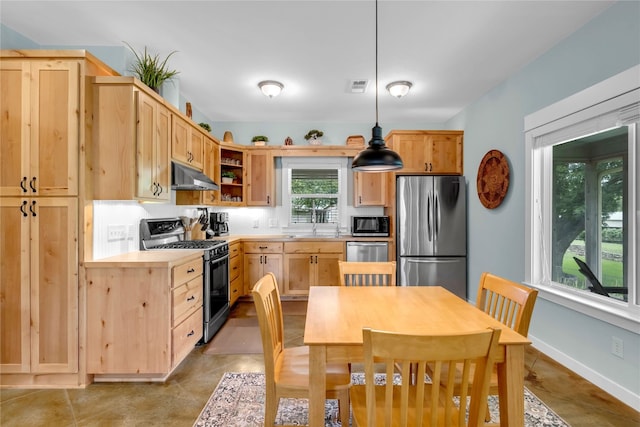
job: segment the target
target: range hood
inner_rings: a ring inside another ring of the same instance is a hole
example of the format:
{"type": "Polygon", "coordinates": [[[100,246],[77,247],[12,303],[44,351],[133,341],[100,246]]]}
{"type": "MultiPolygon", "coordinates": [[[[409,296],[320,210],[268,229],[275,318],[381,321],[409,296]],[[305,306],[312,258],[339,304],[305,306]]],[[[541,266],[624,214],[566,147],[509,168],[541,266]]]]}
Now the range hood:
{"type": "Polygon", "coordinates": [[[171,188],[175,190],[197,190],[201,191],[214,190],[219,190],[219,186],[210,178],[201,172],[194,169],[178,163],[172,162],[172,181],[171,188]]]}

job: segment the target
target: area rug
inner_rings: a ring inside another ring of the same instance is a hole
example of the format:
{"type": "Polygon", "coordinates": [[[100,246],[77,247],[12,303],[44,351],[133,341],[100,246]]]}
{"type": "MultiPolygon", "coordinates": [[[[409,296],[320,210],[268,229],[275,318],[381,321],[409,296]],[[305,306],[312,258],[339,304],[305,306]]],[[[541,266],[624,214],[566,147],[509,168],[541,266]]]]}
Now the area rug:
{"type": "Polygon", "coordinates": [[[259,326],[257,317],[249,317],[245,318],[229,318],[203,351],[204,354],[216,355],[217,354],[262,354],[263,350],[259,326]]]}
{"type": "MultiPolygon", "coordinates": [[[[264,417],[265,381],[264,373],[225,373],[195,423],[193,427],[241,427],[262,426],[264,417]]],[[[570,426],[525,387],[525,427],[568,427],[570,426]]],[[[280,403],[275,424],[304,425],[308,424],[308,401],[304,399],[282,399],[280,403]]],[[[327,400],[325,406],[325,427],[337,427],[341,425],[338,419],[338,405],[336,400],[327,400]]],[[[499,422],[498,396],[489,396],[489,403],[492,422],[499,422]]],[[[352,380],[354,384],[362,384],[364,380],[364,373],[352,373],[352,380]]],[[[377,374],[376,383],[384,383],[384,374],[377,374]]]]}

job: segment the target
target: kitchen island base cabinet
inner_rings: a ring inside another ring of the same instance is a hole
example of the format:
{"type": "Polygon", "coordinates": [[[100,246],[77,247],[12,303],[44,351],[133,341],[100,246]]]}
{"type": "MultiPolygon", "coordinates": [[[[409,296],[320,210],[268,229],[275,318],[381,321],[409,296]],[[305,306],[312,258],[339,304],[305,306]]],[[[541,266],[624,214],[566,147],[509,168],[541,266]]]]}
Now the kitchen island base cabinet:
{"type": "Polygon", "coordinates": [[[94,375],[94,381],[164,381],[197,344],[203,334],[202,284],[203,264],[202,255],[197,255],[175,266],[127,265],[123,267],[109,265],[104,267],[91,265],[87,270],[87,372],[94,375]]]}

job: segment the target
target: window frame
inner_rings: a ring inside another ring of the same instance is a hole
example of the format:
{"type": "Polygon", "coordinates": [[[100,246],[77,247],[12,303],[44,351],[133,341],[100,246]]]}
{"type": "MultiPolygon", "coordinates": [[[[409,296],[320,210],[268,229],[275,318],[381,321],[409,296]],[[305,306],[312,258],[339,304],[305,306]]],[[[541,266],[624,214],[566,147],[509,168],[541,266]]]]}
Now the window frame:
{"type": "Polygon", "coordinates": [[[525,175],[526,179],[525,216],[525,282],[538,289],[542,298],[631,331],[636,331],[640,322],[640,285],[638,279],[640,264],[640,254],[638,233],[640,226],[640,186],[637,182],[640,163],[640,150],[638,146],[638,134],[640,130],[640,87],[637,77],[640,73],[639,65],[554,104],[525,117],[525,175]],[[553,146],[574,139],[603,131],[621,125],[629,125],[628,154],[628,187],[625,197],[629,198],[627,208],[624,214],[628,219],[628,278],[629,294],[627,302],[572,288],[551,280],[551,226],[552,186],[553,146]]]}
{"type": "MultiPolygon", "coordinates": [[[[310,232],[312,227],[311,223],[291,223],[291,185],[292,169],[330,169],[335,168],[338,172],[338,223],[341,230],[345,227],[347,215],[348,174],[348,159],[339,157],[311,157],[307,158],[295,157],[286,157],[282,159],[282,181],[281,185],[282,191],[282,205],[286,213],[286,224],[282,227],[284,231],[293,233],[306,232],[310,232]]],[[[317,223],[316,229],[319,234],[336,233],[336,223],[317,223]]]]}

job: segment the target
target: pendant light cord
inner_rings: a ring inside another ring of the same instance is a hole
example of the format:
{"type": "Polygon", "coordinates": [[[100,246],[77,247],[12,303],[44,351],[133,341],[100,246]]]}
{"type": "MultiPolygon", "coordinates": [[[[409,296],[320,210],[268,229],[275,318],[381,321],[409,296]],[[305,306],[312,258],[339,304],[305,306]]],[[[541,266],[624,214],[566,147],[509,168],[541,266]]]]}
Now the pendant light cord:
{"type": "Polygon", "coordinates": [[[375,3],[375,87],[376,109],[376,126],[378,126],[378,0],[376,0],[375,3]]]}

